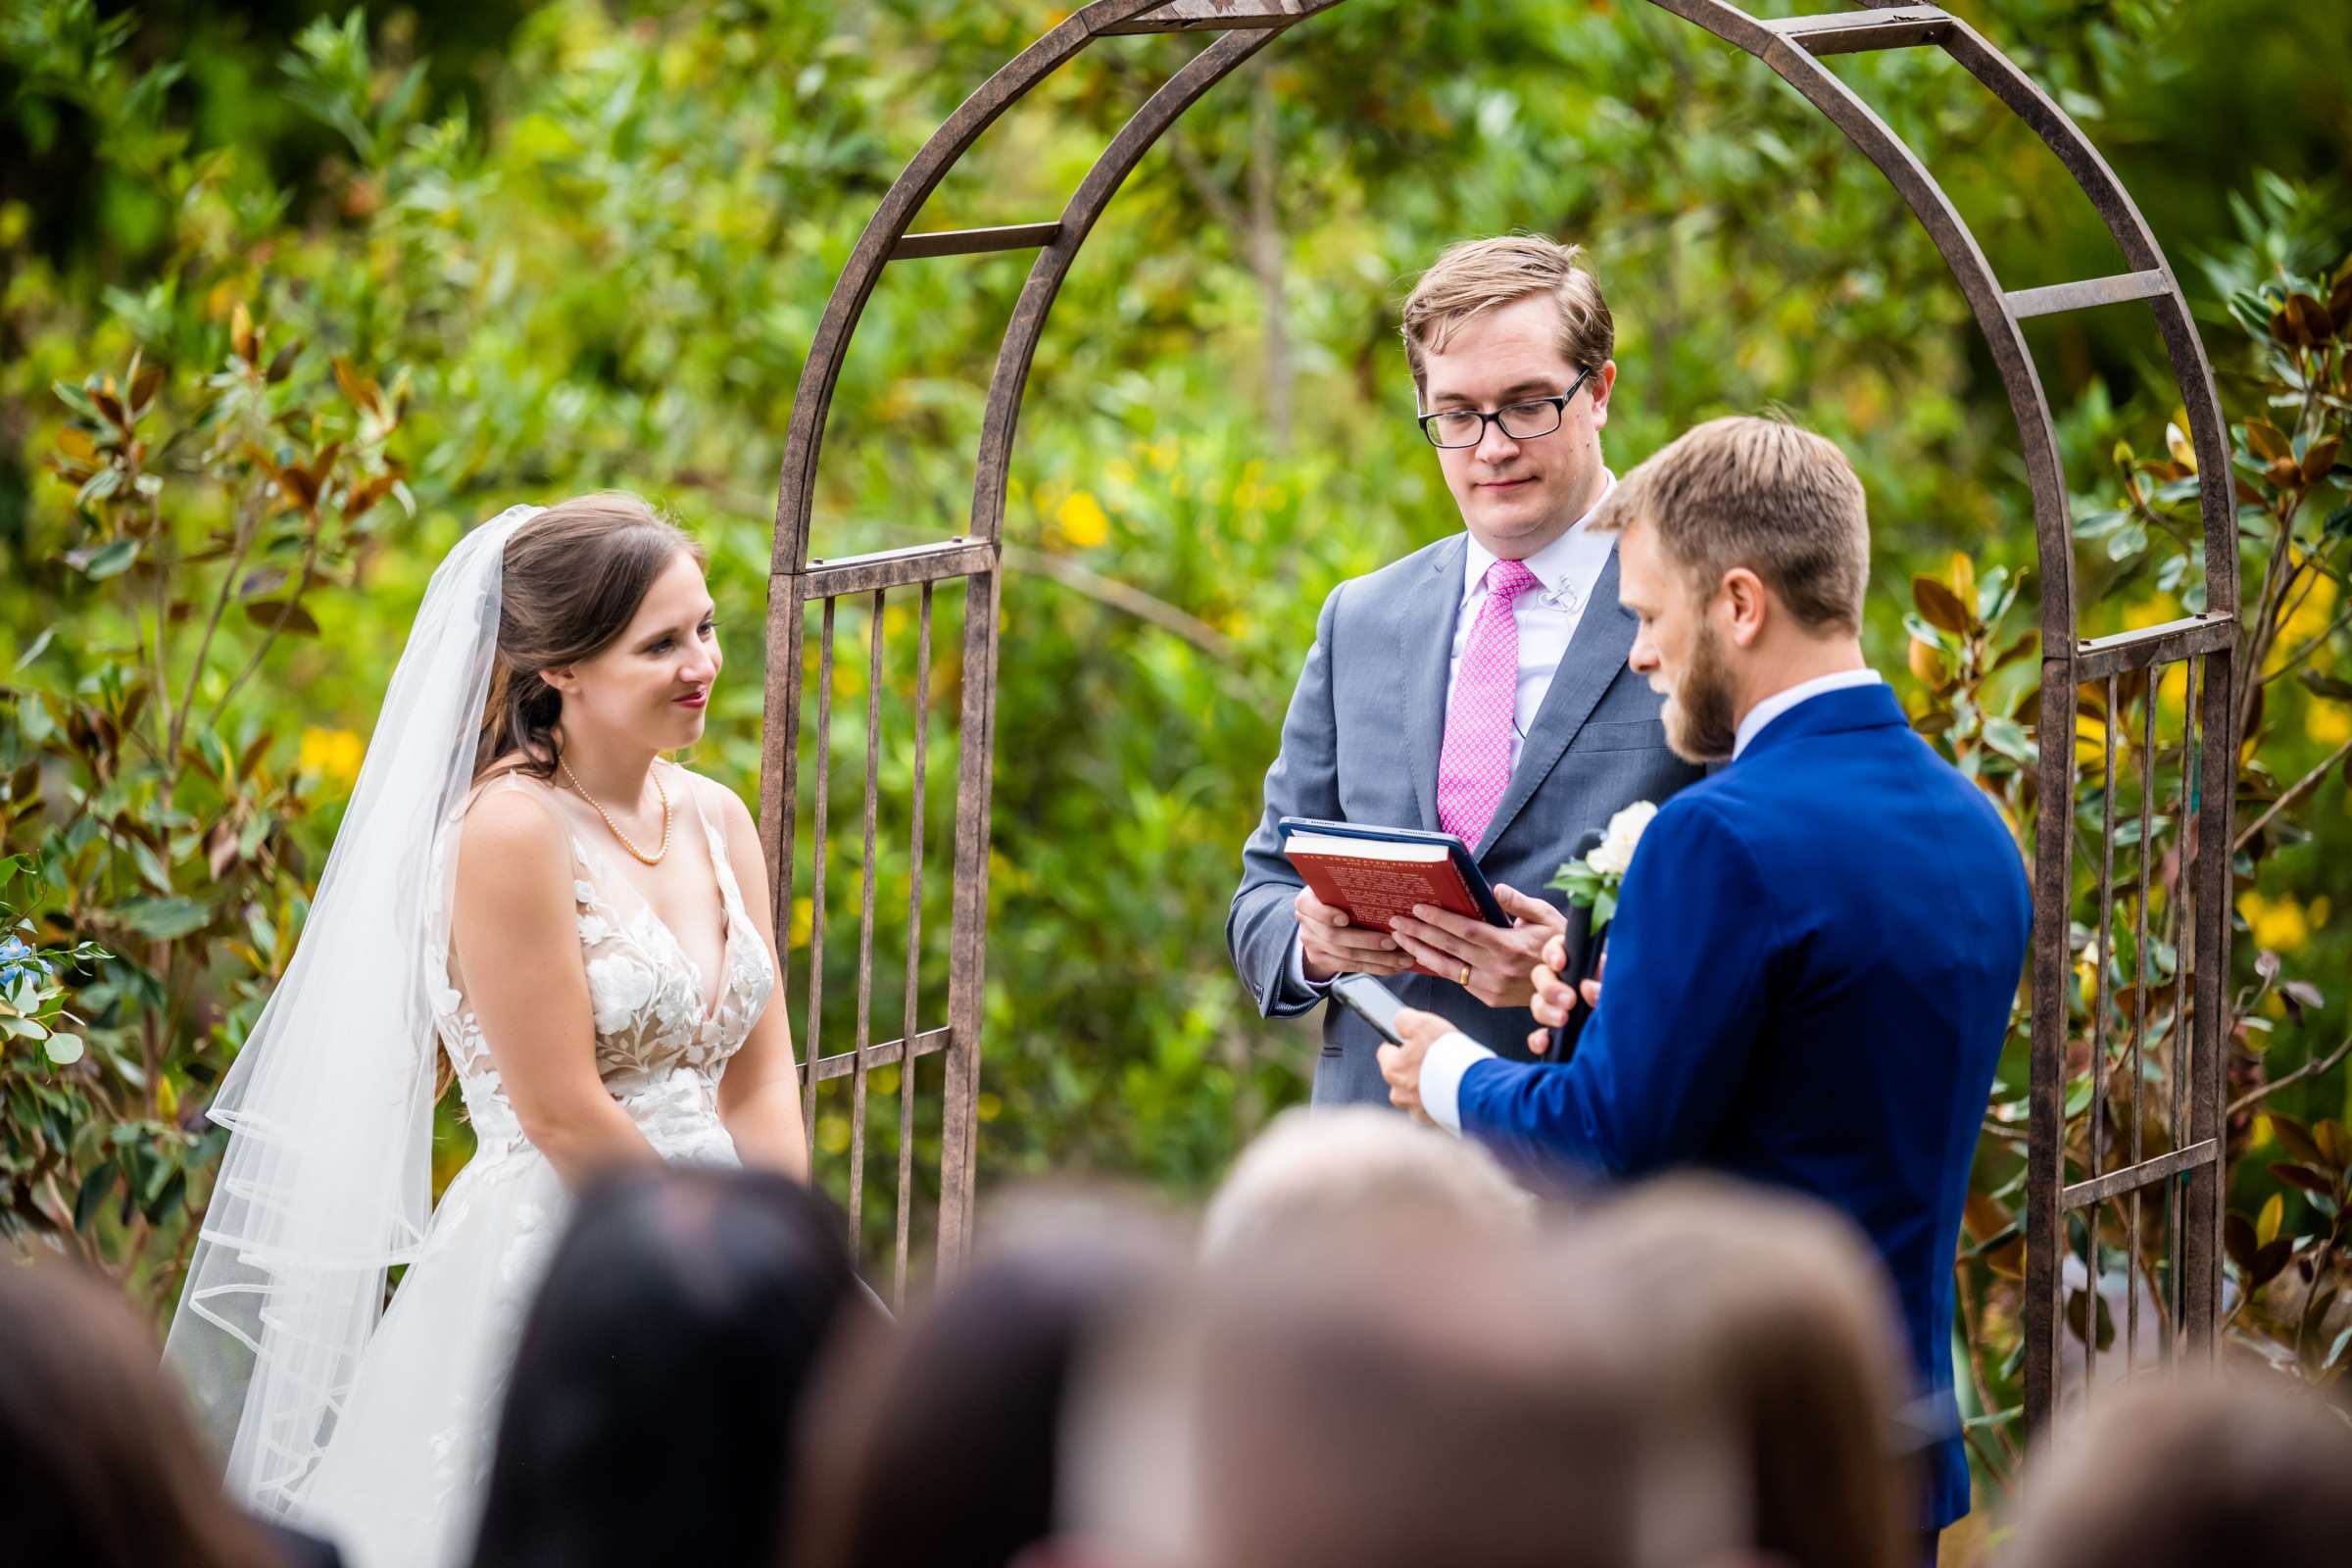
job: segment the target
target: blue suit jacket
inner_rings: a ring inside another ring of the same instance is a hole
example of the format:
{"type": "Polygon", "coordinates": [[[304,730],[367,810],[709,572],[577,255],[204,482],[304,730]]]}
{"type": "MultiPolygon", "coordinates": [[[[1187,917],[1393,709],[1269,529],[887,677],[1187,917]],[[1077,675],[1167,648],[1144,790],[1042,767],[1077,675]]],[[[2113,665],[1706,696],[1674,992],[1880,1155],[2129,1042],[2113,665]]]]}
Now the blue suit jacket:
{"type": "MultiPolygon", "coordinates": [[[[1690,1162],[1813,1195],[1846,1212],[1868,1232],[1894,1279],[1921,1389],[1951,1412],[1952,1262],[1975,1145],[2025,961],[2032,907],[2019,848],[1985,796],[1914,735],[1885,685],[1821,693],[1775,718],[1730,766],[1666,802],[1639,844],[1610,932],[1604,997],[1565,1065],[1482,1061],[1463,1075],[1457,1100],[1463,1131],[1523,1165],[1572,1163],[1626,1177],[1690,1162]]],[[[1955,1420],[1931,1462],[1930,1527],[1940,1528],[1969,1510],[1966,1458],[1955,1420]]]]}

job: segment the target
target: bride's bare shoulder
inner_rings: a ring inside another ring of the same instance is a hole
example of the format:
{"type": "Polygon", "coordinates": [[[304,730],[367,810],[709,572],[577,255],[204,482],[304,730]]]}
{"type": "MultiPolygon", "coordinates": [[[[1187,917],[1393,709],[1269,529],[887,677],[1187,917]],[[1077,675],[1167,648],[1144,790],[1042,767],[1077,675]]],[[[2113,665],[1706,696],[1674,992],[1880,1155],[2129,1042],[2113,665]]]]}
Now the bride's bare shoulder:
{"type": "Polygon", "coordinates": [[[520,759],[509,759],[495,764],[479,778],[465,810],[460,840],[460,882],[481,885],[481,872],[493,871],[501,877],[522,876],[535,880],[568,879],[566,829],[545,784],[512,764],[520,759]]]}
{"type": "Polygon", "coordinates": [[[732,833],[739,826],[753,827],[756,838],[756,828],[749,808],[739,794],[731,787],[709,775],[697,772],[681,764],[671,763],[674,774],[695,797],[717,810],[723,825],[732,833]]]}

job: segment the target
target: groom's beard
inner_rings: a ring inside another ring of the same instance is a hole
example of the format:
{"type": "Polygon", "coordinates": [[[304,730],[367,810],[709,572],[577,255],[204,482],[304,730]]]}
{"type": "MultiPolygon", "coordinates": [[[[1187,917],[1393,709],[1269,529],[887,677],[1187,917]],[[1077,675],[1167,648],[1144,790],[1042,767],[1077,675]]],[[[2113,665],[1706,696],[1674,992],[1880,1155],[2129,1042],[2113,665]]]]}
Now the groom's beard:
{"type": "Polygon", "coordinates": [[[1688,666],[1660,712],[1668,747],[1681,759],[1698,765],[1731,759],[1737,735],[1733,683],[1720,642],[1711,625],[1702,624],[1688,666]]]}

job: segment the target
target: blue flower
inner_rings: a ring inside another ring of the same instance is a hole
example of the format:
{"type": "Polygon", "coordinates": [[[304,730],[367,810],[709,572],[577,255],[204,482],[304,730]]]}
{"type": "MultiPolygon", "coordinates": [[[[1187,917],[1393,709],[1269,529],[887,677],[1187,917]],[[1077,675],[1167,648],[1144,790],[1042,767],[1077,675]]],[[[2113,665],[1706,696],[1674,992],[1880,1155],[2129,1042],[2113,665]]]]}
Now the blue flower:
{"type": "Polygon", "coordinates": [[[48,961],[37,956],[21,938],[13,935],[0,942],[0,986],[14,985],[20,977],[28,971],[36,971],[45,979],[54,972],[48,961]]]}

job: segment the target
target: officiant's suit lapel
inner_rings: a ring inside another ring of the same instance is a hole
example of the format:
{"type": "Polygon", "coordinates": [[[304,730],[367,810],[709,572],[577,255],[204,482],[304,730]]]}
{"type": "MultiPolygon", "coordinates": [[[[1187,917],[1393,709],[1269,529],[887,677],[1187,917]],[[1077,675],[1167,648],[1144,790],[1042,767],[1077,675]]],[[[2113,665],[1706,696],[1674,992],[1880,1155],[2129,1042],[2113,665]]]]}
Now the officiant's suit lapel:
{"type": "Polygon", "coordinates": [[[1431,579],[1426,591],[1410,594],[1396,623],[1399,668],[1404,673],[1404,721],[1411,748],[1412,779],[1424,830],[1439,830],[1436,796],[1453,635],[1461,601],[1467,535],[1455,535],[1428,553],[1428,572],[1431,579]]]}

